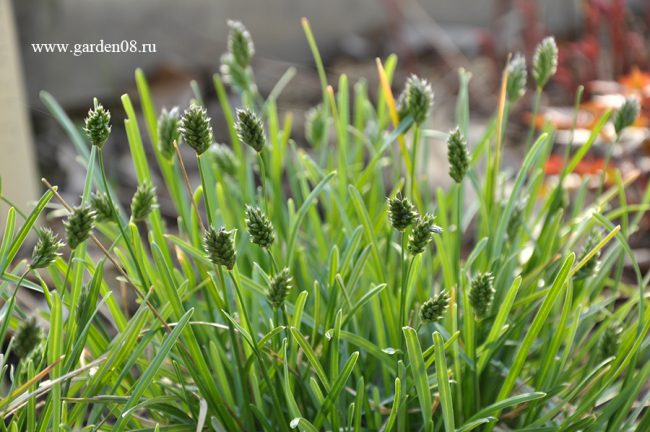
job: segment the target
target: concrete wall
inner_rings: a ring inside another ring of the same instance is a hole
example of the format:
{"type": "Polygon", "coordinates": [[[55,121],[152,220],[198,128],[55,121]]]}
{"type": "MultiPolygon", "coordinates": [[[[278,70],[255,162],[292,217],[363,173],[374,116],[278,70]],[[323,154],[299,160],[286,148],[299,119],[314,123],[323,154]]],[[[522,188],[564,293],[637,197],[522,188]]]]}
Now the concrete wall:
{"type": "MultiPolygon", "coordinates": [[[[36,199],[38,194],[38,176],[35,170],[34,157],[31,142],[31,136],[24,90],[23,76],[19,60],[18,46],[16,38],[10,0],[0,0],[0,176],[2,180],[2,194],[13,202],[23,210],[28,210],[28,203],[36,199]]],[[[0,206],[0,223],[3,227],[8,208],[3,202],[0,206]]]]}

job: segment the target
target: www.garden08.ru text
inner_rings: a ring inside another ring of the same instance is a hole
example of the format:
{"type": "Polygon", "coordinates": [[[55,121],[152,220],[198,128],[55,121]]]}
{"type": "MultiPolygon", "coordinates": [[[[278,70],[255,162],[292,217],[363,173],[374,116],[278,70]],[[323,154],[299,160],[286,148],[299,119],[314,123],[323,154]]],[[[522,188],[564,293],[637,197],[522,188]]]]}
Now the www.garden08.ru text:
{"type": "Polygon", "coordinates": [[[31,46],[34,53],[71,54],[75,56],[80,56],[86,54],[137,53],[157,53],[157,48],[155,43],[140,43],[135,40],[124,40],[114,43],[107,43],[103,39],[96,43],[77,43],[73,44],[65,43],[32,43],[31,46]]]}

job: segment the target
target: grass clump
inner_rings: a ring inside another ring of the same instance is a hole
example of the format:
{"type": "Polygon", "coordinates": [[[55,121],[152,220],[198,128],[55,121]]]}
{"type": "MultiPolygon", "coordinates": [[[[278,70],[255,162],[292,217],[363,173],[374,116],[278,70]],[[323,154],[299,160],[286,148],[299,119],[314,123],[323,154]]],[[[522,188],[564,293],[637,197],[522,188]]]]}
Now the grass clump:
{"type": "MultiPolygon", "coordinates": [[[[266,100],[257,92],[251,62],[254,51],[250,34],[240,23],[232,23],[228,50],[213,81],[228,127],[229,143],[215,145],[208,111],[195,100],[180,119],[177,110],[157,112],[142,71],[135,72],[142,122],[129,94],[122,95],[126,132],[139,185],[128,216],[116,201],[104,169],[103,147],[110,144],[110,114],[96,102],[86,124],[87,141],[47,92],[42,101],[69,133],[89,171],[79,206],[72,209],[51,186],[24,220],[10,207],[0,249],[0,340],[8,341],[0,358],[2,431],[87,430],[283,430],[449,430],[649,430],[647,396],[650,314],[645,293],[648,277],[642,275],[626,239],[636,231],[650,200],[648,189],[636,203],[628,203],[624,189],[635,177],[620,177],[592,201],[587,201],[588,178],[573,200],[564,200],[564,183],[609,119],[609,111],[597,123],[589,141],[574,154],[567,153],[564,172],[556,186],[545,182],[543,167],[553,147],[550,125],[532,140],[519,171],[512,173],[501,168],[502,139],[510,110],[525,90],[525,61],[518,56],[506,68],[498,110],[480,140],[468,140],[470,75],[461,70],[456,129],[448,134],[430,128],[429,119],[433,98],[428,82],[412,76],[398,107],[390,85],[396,57],[377,62],[381,84],[373,101],[361,84],[351,93],[347,76],[340,76],[335,91],[324,71],[308,21],[302,22],[321,77],[323,100],[308,116],[308,150],[291,141],[292,115],[280,118],[274,94],[266,100]],[[17,257],[36,221],[57,199],[66,217],[67,249],[50,231],[41,231],[31,264],[17,257]],[[448,144],[451,187],[429,190],[423,159],[427,147],[448,144]],[[176,148],[180,140],[195,150],[202,182],[191,184],[176,148]],[[16,300],[16,292],[26,289],[42,294],[46,307],[35,315],[16,300]],[[155,194],[167,195],[177,214],[173,221],[162,219],[155,194]],[[134,309],[121,305],[113,289],[130,290],[138,300],[134,309]],[[160,180],[154,193],[154,177],[144,148],[154,153],[160,180]],[[239,95],[239,111],[230,105],[224,81],[239,95]],[[631,263],[634,279],[624,277],[625,259],[631,263]],[[37,340],[42,324],[47,341],[37,340]],[[430,136],[449,138],[434,143],[430,136]]],[[[544,40],[533,60],[537,100],[555,67],[555,42],[544,40]]]]}

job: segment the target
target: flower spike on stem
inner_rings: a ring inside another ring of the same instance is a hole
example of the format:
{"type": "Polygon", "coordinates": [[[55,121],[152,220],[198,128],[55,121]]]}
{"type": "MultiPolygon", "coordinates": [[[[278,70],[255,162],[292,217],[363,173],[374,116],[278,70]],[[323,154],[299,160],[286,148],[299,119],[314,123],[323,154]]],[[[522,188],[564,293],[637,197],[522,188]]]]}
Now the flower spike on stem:
{"type": "Polygon", "coordinates": [[[31,263],[29,264],[30,269],[46,268],[56,260],[61,254],[59,251],[64,244],[60,241],[57,235],[47,228],[37,230],[38,239],[32,253],[31,263]]]}
{"type": "Polygon", "coordinates": [[[420,310],[420,319],[424,322],[434,322],[440,320],[448,308],[450,300],[450,297],[446,290],[436,296],[432,297],[423,303],[420,310]]]}
{"type": "Polygon", "coordinates": [[[204,249],[208,258],[213,264],[225,266],[228,270],[232,270],[235,264],[237,255],[234,243],[234,230],[227,230],[223,227],[218,230],[218,231],[211,227],[210,226],[204,237],[204,249]]]}
{"type": "Polygon", "coordinates": [[[90,109],[86,118],[85,119],[84,131],[93,145],[101,149],[111,133],[111,126],[110,122],[111,118],[110,111],[105,109],[95,97],[94,102],[94,107],[90,109]]]}

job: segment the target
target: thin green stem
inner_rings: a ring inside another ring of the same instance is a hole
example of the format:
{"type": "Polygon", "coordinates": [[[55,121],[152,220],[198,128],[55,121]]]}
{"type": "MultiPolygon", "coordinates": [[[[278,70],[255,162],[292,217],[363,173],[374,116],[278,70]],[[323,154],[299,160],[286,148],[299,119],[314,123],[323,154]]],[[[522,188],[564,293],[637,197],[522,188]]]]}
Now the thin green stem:
{"type": "Polygon", "coordinates": [[[233,283],[241,308],[242,315],[244,319],[245,324],[248,328],[253,346],[252,347],[258,361],[262,376],[272,396],[275,405],[275,409],[273,411],[279,421],[285,426],[283,429],[286,429],[286,421],[283,417],[281,408],[282,406],[276,392],[276,387],[272,385],[271,379],[265,366],[261,352],[259,348],[257,339],[255,336],[253,327],[248,315],[240,285],[237,278],[234,274],[233,270],[227,271],[233,283]]]}
{"type": "Polygon", "coordinates": [[[196,157],[199,170],[200,177],[203,191],[203,199],[205,204],[206,212],[208,223],[210,227],[214,227],[213,220],[214,216],[210,207],[209,200],[207,195],[208,189],[206,186],[207,185],[203,171],[201,160],[201,156],[197,154],[196,157]]]}
{"type": "MultiPolygon", "coordinates": [[[[280,312],[278,308],[277,307],[273,307],[273,328],[279,326],[280,324],[280,312]]],[[[280,337],[281,336],[277,335],[273,338],[273,350],[277,352],[280,345],[280,337]]]]}
{"type": "Polygon", "coordinates": [[[257,155],[260,172],[260,180],[262,187],[262,199],[265,211],[268,217],[271,217],[269,210],[267,189],[266,178],[266,170],[263,156],[262,152],[258,152],[257,155]]]}
{"type": "Polygon", "coordinates": [[[232,270],[229,270],[228,273],[232,281],[235,288],[235,292],[241,307],[242,316],[244,320],[245,326],[250,333],[252,338],[255,342],[254,334],[254,330],[251,322],[249,318],[245,302],[237,279],[234,275],[232,270]]]}
{"type": "MultiPolygon", "coordinates": [[[[455,238],[455,247],[453,252],[454,256],[452,265],[456,281],[456,292],[454,304],[454,308],[450,311],[451,329],[452,332],[457,331],[459,324],[459,305],[461,302],[460,296],[463,296],[462,304],[465,304],[464,297],[463,281],[461,267],[461,262],[463,238],[462,221],[463,197],[463,183],[456,184],[454,195],[456,207],[453,212],[455,218],[454,223],[456,227],[455,238]]],[[[452,353],[454,365],[454,372],[458,380],[461,380],[462,368],[459,352],[459,342],[455,341],[452,347],[452,353]]],[[[462,395],[463,385],[456,386],[458,396],[453,400],[459,412],[463,412],[463,399],[462,395]]],[[[464,309],[462,313],[468,313],[464,309]]]]}
{"type": "MultiPolygon", "coordinates": [[[[235,387],[239,397],[245,400],[247,404],[250,402],[249,392],[243,389],[248,387],[248,379],[243,369],[245,362],[243,361],[233,324],[222,312],[222,316],[227,325],[233,351],[235,358],[235,368],[239,377],[239,381],[235,387]]],[[[230,308],[230,303],[228,293],[228,289],[221,266],[214,265],[214,269],[220,282],[224,298],[223,301],[224,305],[224,309],[227,314],[231,315],[230,308]]],[[[249,414],[249,410],[243,410],[243,412],[248,421],[252,421],[249,414]]]]}
{"type": "Polygon", "coordinates": [[[411,163],[410,182],[410,194],[412,199],[416,202],[419,201],[415,199],[416,184],[417,166],[418,148],[421,136],[421,125],[416,124],[414,128],[413,136],[412,149],[411,163]]]}
{"type": "Polygon", "coordinates": [[[456,281],[459,286],[462,278],[461,275],[461,263],[463,240],[462,213],[464,201],[463,186],[462,182],[456,185],[456,195],[455,199],[456,203],[455,215],[456,219],[454,222],[456,227],[456,246],[454,263],[455,267],[456,281]]]}
{"type": "MultiPolygon", "coordinates": [[[[405,232],[401,232],[401,244],[400,259],[401,279],[399,295],[399,308],[398,335],[402,334],[402,328],[405,324],[406,304],[408,276],[410,266],[407,267],[406,262],[406,252],[408,237],[405,232]]],[[[400,351],[403,347],[403,338],[399,336],[399,345],[400,351]]]]}
{"type": "Polygon", "coordinates": [[[24,280],[27,275],[32,270],[29,266],[22,274],[16,284],[16,288],[12,295],[12,299],[7,302],[11,307],[7,307],[5,313],[6,321],[0,325],[1,330],[0,335],[4,337],[4,331],[6,331],[5,326],[8,326],[10,319],[10,315],[13,307],[12,303],[16,301],[15,300],[18,291],[24,280]]]}
{"type": "Polygon", "coordinates": [[[115,220],[126,245],[129,253],[134,262],[143,290],[147,290],[147,285],[145,277],[130,241],[130,236],[127,236],[125,228],[122,221],[121,216],[114,204],[108,184],[103,158],[103,153],[102,148],[98,148],[98,162],[100,166],[101,175],[104,188],[114,215],[115,215],[115,220]]]}
{"type": "Polygon", "coordinates": [[[542,92],[542,87],[538,86],[536,89],[530,126],[528,135],[526,143],[526,150],[530,149],[531,144],[533,137],[535,129],[535,120],[540,109],[542,92]]]}
{"type": "Polygon", "coordinates": [[[13,207],[18,214],[24,219],[27,219],[27,215],[14,203],[11,200],[4,196],[0,196],[0,200],[4,202],[11,207],[13,207]]]}
{"type": "Polygon", "coordinates": [[[279,272],[279,267],[277,262],[274,256],[270,250],[271,249],[266,248],[265,250],[270,258],[274,272],[277,273],[279,272]]]}
{"type": "Polygon", "coordinates": [[[281,310],[284,321],[285,327],[285,335],[287,335],[288,330],[290,323],[289,325],[289,320],[286,308],[286,305],[283,305],[281,310]]]}
{"type": "Polygon", "coordinates": [[[565,149],[563,160],[563,166],[561,178],[562,179],[566,176],[566,172],[570,154],[574,141],[575,136],[575,132],[577,125],[580,104],[584,90],[584,86],[580,85],[578,88],[574,102],[574,106],[571,132],[569,142],[565,149]]]}
{"type": "Polygon", "coordinates": [[[603,190],[607,180],[607,176],[608,166],[611,160],[614,148],[619,145],[620,141],[620,134],[618,134],[616,138],[615,142],[608,146],[606,154],[602,171],[599,180],[599,184],[596,196],[601,196],[603,190]]]}
{"type": "MultiPolygon", "coordinates": [[[[474,403],[473,410],[475,410],[481,406],[480,390],[479,379],[479,375],[477,367],[477,357],[475,348],[477,344],[477,334],[480,328],[480,321],[476,320],[475,323],[475,327],[472,333],[473,340],[472,349],[470,354],[474,365],[475,365],[472,371],[474,392],[474,403]]],[[[467,310],[466,313],[470,313],[467,310]]]]}

